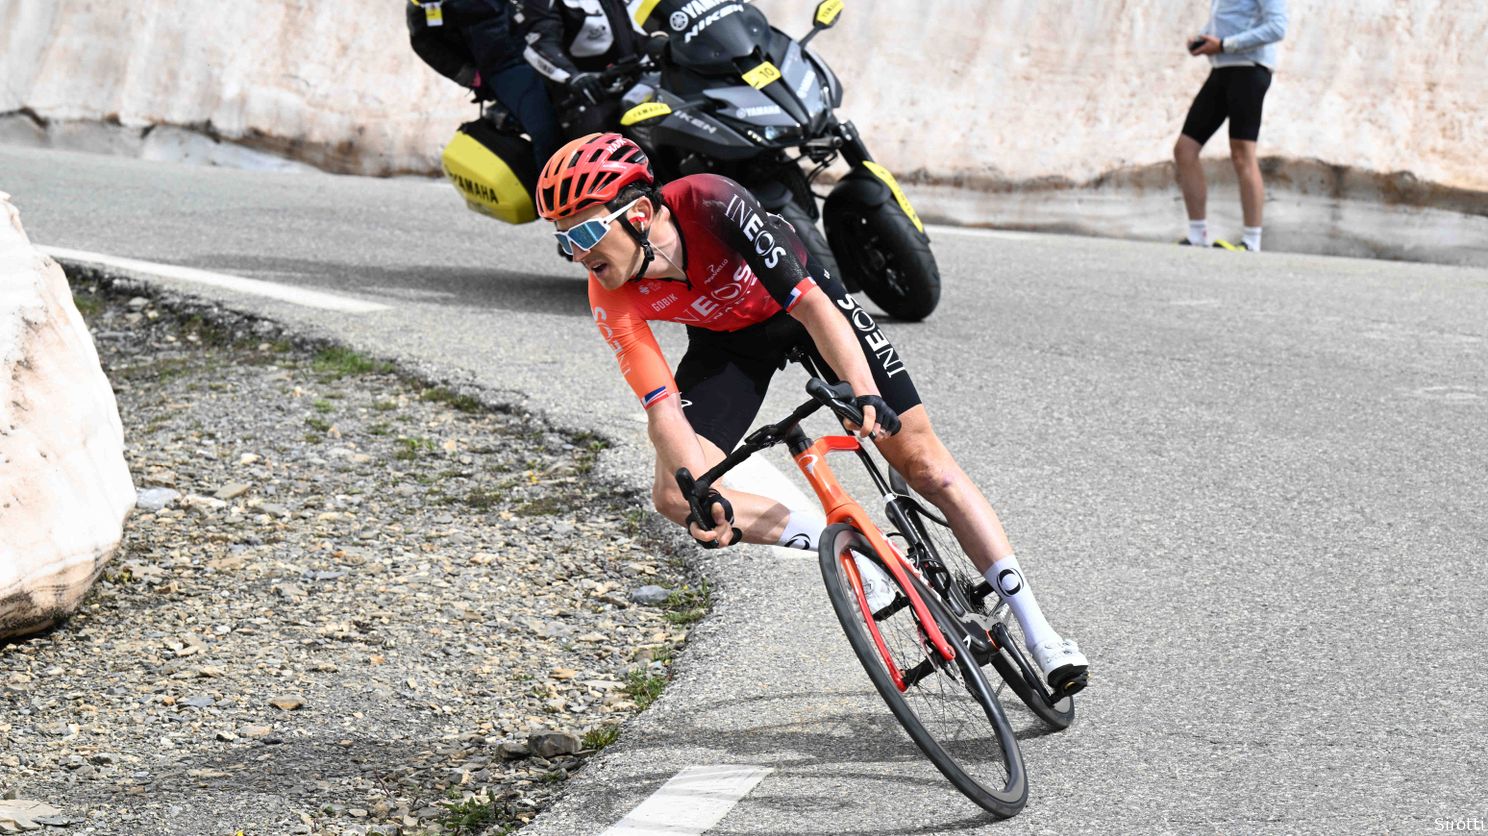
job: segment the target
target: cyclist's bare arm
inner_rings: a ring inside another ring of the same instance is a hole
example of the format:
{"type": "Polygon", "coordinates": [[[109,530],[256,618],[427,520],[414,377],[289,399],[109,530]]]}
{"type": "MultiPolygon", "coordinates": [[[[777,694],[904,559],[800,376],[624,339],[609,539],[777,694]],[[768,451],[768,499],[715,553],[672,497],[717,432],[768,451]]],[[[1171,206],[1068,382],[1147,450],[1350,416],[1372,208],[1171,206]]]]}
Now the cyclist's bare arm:
{"type": "MultiPolygon", "coordinates": [[[[838,376],[851,385],[855,396],[880,394],[860,345],[847,319],[836,309],[830,296],[824,292],[810,292],[789,313],[805,326],[813,342],[838,376]]],[[[858,429],[862,437],[869,437],[877,430],[873,406],[864,408],[865,427],[858,429]]]]}
{"type": "MultiPolygon", "coordinates": [[[[658,511],[680,525],[685,525],[690,508],[677,485],[675,474],[683,466],[695,473],[704,473],[727,455],[716,446],[696,434],[684,414],[677,398],[669,398],[647,410],[649,436],[657,455],[653,498],[658,511]]],[[[732,504],[735,518],[731,525],[722,519],[721,508],[716,505],[712,509],[717,517],[711,529],[690,528],[690,532],[695,538],[709,542],[718,540],[727,545],[732,544],[732,529],[736,527],[742,531],[746,542],[773,545],[779,542],[790,513],[787,507],[772,499],[754,494],[722,488],[718,491],[732,504]]]]}

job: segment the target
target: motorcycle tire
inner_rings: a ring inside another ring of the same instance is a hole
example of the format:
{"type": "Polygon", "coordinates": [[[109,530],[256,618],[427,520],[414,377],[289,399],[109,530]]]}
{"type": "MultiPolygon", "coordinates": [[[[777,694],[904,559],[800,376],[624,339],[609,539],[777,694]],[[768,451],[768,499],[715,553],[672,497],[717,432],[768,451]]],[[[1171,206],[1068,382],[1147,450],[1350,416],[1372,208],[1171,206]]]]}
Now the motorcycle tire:
{"type": "Polygon", "coordinates": [[[821,230],[806,209],[792,201],[782,206],[778,212],[794,229],[806,248],[811,263],[822,267],[828,274],[836,277],[845,283],[849,292],[856,292],[860,290],[847,277],[843,276],[833,252],[821,230]]]}
{"type": "Polygon", "coordinates": [[[905,321],[922,321],[936,309],[940,298],[941,280],[928,240],[891,200],[876,207],[857,206],[845,207],[831,218],[826,234],[833,253],[839,257],[844,279],[861,287],[868,297],[892,318],[905,321]]]}

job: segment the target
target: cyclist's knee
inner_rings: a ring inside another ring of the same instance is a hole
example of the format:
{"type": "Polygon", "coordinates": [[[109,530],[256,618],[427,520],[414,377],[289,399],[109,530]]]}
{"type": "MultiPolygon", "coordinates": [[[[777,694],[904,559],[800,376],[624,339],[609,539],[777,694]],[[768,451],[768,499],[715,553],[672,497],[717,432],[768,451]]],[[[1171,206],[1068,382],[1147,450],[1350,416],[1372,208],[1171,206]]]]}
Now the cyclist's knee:
{"type": "Polygon", "coordinates": [[[957,470],[947,458],[928,451],[911,456],[909,461],[905,463],[902,474],[911,487],[919,494],[933,501],[938,497],[943,495],[955,485],[957,470]]]}

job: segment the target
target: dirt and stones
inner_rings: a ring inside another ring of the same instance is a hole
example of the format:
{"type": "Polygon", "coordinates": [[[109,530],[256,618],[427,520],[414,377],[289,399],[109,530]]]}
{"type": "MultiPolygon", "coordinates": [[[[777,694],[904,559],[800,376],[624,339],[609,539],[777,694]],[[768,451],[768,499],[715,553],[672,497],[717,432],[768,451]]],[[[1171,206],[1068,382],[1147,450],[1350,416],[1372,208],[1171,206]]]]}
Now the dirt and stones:
{"type": "Polygon", "coordinates": [[[146,297],[99,295],[78,288],[126,425],[127,457],[143,500],[128,523],[124,547],[76,616],[53,632],[0,648],[0,797],[40,800],[63,811],[47,825],[80,834],[501,833],[530,819],[575,768],[653,695],[698,606],[696,590],[640,605],[630,593],[648,585],[681,591],[697,583],[641,529],[652,526],[640,498],[594,489],[589,477],[601,440],[552,432],[524,414],[488,410],[467,396],[408,380],[386,365],[344,350],[293,346],[267,325],[214,312],[206,319],[146,297]]]}

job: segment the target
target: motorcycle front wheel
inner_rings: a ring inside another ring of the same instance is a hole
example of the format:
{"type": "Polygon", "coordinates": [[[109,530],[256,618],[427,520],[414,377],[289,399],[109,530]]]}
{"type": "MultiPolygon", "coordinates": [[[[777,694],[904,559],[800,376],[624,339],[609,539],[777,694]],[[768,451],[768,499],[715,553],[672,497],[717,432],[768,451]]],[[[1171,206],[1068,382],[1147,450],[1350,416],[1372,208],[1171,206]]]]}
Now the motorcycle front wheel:
{"type": "MultiPolygon", "coordinates": [[[[829,274],[846,283],[847,279],[842,274],[837,261],[827,240],[807,211],[792,200],[780,208],[778,214],[792,226],[806,248],[811,263],[820,266],[829,274]]],[[[848,283],[848,292],[856,292],[858,288],[848,283]]]]}
{"type": "Polygon", "coordinates": [[[843,271],[843,281],[858,287],[891,318],[908,321],[922,321],[936,309],[940,298],[941,282],[936,262],[927,239],[892,200],[873,207],[854,205],[844,207],[827,220],[827,239],[843,271]]]}

